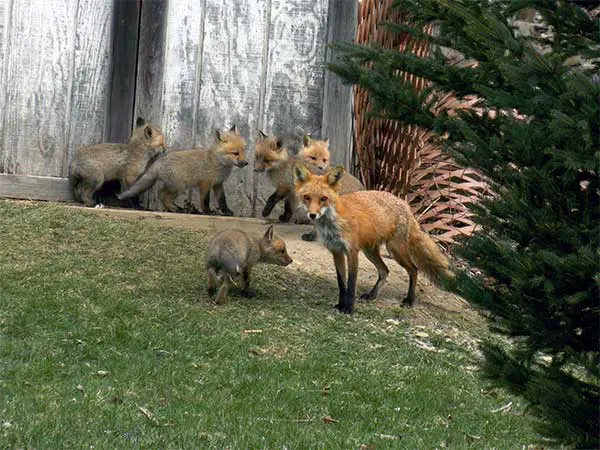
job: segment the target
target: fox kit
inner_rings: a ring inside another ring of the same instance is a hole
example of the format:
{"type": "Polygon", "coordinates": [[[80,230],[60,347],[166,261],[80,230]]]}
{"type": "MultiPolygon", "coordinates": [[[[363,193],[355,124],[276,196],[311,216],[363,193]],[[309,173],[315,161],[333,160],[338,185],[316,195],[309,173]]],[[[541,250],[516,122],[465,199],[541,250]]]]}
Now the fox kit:
{"type": "Polygon", "coordinates": [[[285,242],[281,239],[273,235],[273,226],[269,226],[264,236],[248,236],[245,232],[236,229],[223,231],[217,234],[210,243],[206,260],[206,268],[208,280],[208,294],[212,297],[218,289],[216,304],[222,304],[226,302],[228,290],[233,282],[233,277],[242,276],[243,284],[241,294],[246,297],[254,297],[255,293],[249,288],[250,280],[250,271],[255,263],[265,263],[286,266],[293,262],[287,252],[285,242]]]}
{"type": "Polygon", "coordinates": [[[360,297],[369,300],[376,298],[389,273],[388,268],[380,257],[379,246],[385,243],[394,259],[407,270],[410,279],[407,297],[403,300],[402,305],[410,306],[414,304],[418,270],[422,270],[433,282],[439,282],[440,276],[453,277],[448,261],[427,233],[423,232],[406,202],[390,193],[382,191],[365,191],[339,195],[340,181],[344,171],[343,167],[337,167],[329,170],[322,176],[312,174],[304,165],[299,165],[295,168],[297,193],[310,219],[315,223],[320,240],[332,253],[336,269],[339,292],[339,301],[335,308],[344,313],[352,313],[354,308],[358,262],[358,254],[361,249],[365,255],[378,269],[378,278],[373,288],[360,297]],[[346,257],[348,261],[348,275],[346,284],[346,257]]]}
{"type": "MultiPolygon", "coordinates": [[[[255,172],[266,172],[276,190],[268,199],[262,213],[262,217],[267,217],[279,201],[285,200],[284,213],[278,218],[282,223],[290,220],[296,207],[296,199],[294,181],[294,167],[297,162],[306,163],[312,172],[320,174],[329,166],[329,157],[328,140],[314,140],[307,135],[303,137],[304,147],[298,152],[298,159],[290,156],[287,149],[283,146],[281,139],[270,137],[259,131],[260,141],[256,144],[255,155],[255,172]]],[[[352,192],[365,189],[361,182],[349,174],[345,174],[341,182],[343,192],[352,192]]],[[[315,240],[309,238],[313,233],[303,235],[304,240],[315,240]]]]}
{"type": "Polygon", "coordinates": [[[233,167],[245,167],[248,163],[245,158],[246,141],[239,134],[235,125],[231,129],[223,133],[216,131],[217,141],[209,150],[196,149],[171,152],[157,159],[145,172],[131,188],[118,196],[119,200],[137,195],[151,187],[158,180],[162,180],[164,184],[159,193],[159,197],[165,208],[169,211],[177,211],[177,206],[173,203],[178,194],[193,186],[199,187],[202,210],[206,214],[211,214],[209,191],[214,189],[214,194],[218,201],[219,208],[224,215],[234,215],[227,205],[223,184],[229,176],[233,167]]]}
{"type": "Polygon", "coordinates": [[[163,133],[154,125],[144,124],[144,120],[139,117],[128,144],[110,143],[105,143],[82,148],[77,150],[69,166],[69,181],[75,200],[83,202],[87,206],[95,206],[93,195],[106,181],[118,180],[121,186],[121,190],[125,190],[135,183],[136,179],[153,160],[166,151],[165,141],[163,133]]]}

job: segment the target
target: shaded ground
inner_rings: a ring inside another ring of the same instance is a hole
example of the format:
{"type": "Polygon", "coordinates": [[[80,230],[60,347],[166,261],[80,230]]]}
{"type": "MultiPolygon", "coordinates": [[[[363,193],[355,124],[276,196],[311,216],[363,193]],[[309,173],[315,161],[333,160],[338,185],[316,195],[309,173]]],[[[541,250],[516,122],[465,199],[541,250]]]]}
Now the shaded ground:
{"type": "MultiPolygon", "coordinates": [[[[418,305],[411,311],[410,320],[415,325],[435,327],[450,323],[462,328],[461,324],[480,325],[482,321],[477,312],[471,308],[465,300],[458,296],[438,289],[422,276],[418,280],[417,297],[418,305]]],[[[270,222],[261,219],[170,213],[124,209],[94,208],[84,208],[103,217],[134,219],[152,222],[162,226],[179,228],[205,230],[217,232],[224,229],[239,228],[249,232],[263,232],[270,222]]],[[[288,251],[294,262],[287,270],[315,274],[335,280],[335,270],[330,253],[318,243],[303,242],[299,236],[312,228],[308,225],[283,224],[275,223],[275,231],[284,237],[288,247],[288,251]]],[[[390,270],[390,274],[376,302],[378,308],[397,308],[400,300],[405,297],[408,289],[408,276],[404,269],[390,259],[384,259],[390,270]]],[[[373,265],[361,253],[359,263],[358,294],[370,289],[377,279],[377,272],[373,265]]],[[[77,205],[72,208],[82,208],[77,205]]]]}

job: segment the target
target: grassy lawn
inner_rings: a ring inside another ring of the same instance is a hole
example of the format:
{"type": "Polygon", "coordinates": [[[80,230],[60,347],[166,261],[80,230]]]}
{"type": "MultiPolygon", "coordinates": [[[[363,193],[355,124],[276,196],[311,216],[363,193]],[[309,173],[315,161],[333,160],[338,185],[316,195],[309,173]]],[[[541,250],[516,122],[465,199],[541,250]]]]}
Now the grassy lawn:
{"type": "Polygon", "coordinates": [[[0,448],[73,449],[159,448],[166,449],[338,449],[433,448],[522,449],[540,441],[522,401],[499,390],[493,390],[472,371],[477,362],[467,348],[435,332],[421,335],[436,351],[416,345],[409,311],[361,304],[355,317],[339,316],[332,309],[337,293],[336,281],[273,266],[257,266],[252,274],[257,297],[250,300],[232,296],[227,306],[213,306],[206,295],[203,258],[209,234],[158,226],[139,220],[108,219],[52,204],[31,204],[0,201],[0,448]],[[492,413],[512,401],[512,409],[492,413]]]}

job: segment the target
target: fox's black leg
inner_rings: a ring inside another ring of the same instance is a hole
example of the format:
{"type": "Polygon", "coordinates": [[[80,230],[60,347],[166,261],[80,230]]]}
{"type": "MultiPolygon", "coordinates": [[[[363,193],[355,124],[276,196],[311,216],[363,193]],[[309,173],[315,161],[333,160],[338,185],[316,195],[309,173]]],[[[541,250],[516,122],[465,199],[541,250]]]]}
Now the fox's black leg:
{"type": "Polygon", "coordinates": [[[210,209],[210,186],[206,182],[201,182],[199,185],[200,202],[203,214],[210,215],[214,214],[214,211],[210,209]]]}
{"type": "Polygon", "coordinates": [[[227,204],[226,196],[225,191],[222,184],[214,186],[213,190],[214,194],[217,199],[220,211],[223,215],[228,216],[232,216],[235,214],[229,208],[227,204]]]}
{"type": "Polygon", "coordinates": [[[334,253],[333,256],[336,269],[336,272],[339,294],[338,304],[334,306],[341,312],[344,310],[346,302],[346,297],[347,293],[345,280],[346,276],[346,261],[344,253],[334,253]]]}
{"type": "Polygon", "coordinates": [[[308,233],[302,234],[301,236],[302,240],[310,242],[316,241],[318,236],[317,235],[316,227],[312,227],[314,228],[308,233]]]}
{"type": "Polygon", "coordinates": [[[280,201],[286,196],[277,191],[275,191],[268,199],[262,212],[262,216],[265,217],[269,216],[276,204],[280,201]]]}
{"type": "Polygon", "coordinates": [[[288,196],[285,200],[284,207],[284,212],[283,214],[279,216],[279,221],[282,222],[289,222],[292,216],[293,212],[292,206],[292,202],[288,196]]]}
{"type": "Polygon", "coordinates": [[[348,254],[348,280],[347,285],[345,307],[340,311],[347,314],[352,314],[354,311],[354,305],[356,293],[356,286],[358,267],[358,251],[352,249],[348,254]]]}
{"type": "Polygon", "coordinates": [[[249,269],[247,268],[243,273],[243,277],[244,285],[241,292],[242,296],[248,298],[252,298],[256,296],[256,293],[252,290],[251,290],[249,286],[250,284],[250,278],[249,269]]]}

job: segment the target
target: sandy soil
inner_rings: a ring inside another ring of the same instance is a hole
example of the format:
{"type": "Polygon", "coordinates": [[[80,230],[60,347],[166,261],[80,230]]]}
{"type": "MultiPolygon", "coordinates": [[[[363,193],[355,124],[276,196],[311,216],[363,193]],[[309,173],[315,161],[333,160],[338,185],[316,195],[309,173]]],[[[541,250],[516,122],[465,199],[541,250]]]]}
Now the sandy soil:
{"type": "MultiPolygon", "coordinates": [[[[147,221],[168,227],[209,230],[217,231],[230,228],[240,228],[244,230],[260,232],[265,230],[267,225],[273,222],[251,218],[242,218],[186,214],[106,208],[85,208],[86,210],[104,217],[134,219],[147,221]]],[[[468,322],[474,324],[482,322],[480,316],[460,297],[441,290],[434,286],[424,277],[420,277],[418,282],[417,297],[417,306],[410,311],[410,321],[414,324],[433,325],[437,322],[451,322],[455,324],[468,322]]],[[[303,242],[300,235],[310,230],[310,225],[281,224],[275,222],[275,231],[286,240],[288,251],[294,262],[286,269],[292,272],[299,271],[318,274],[335,280],[335,270],[331,255],[326,249],[316,242],[303,242]]],[[[376,301],[377,308],[396,308],[405,296],[408,288],[408,275],[394,260],[384,258],[390,270],[390,274],[376,301]]],[[[377,276],[376,268],[361,254],[359,264],[358,293],[365,292],[375,283],[377,276]]],[[[82,208],[78,206],[69,206],[75,208],[82,208]]]]}

